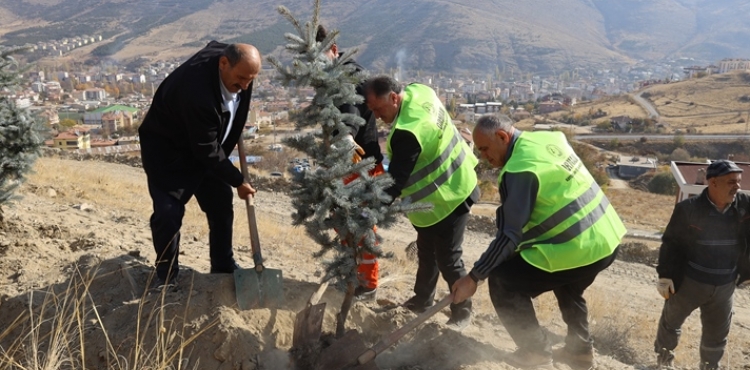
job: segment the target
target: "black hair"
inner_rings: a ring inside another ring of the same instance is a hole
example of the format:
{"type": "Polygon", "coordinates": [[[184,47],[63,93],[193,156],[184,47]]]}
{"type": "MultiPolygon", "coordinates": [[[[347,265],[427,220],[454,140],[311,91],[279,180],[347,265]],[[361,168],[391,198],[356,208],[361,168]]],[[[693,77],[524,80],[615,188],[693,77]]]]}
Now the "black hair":
{"type": "Polygon", "coordinates": [[[327,37],[328,33],[326,29],[323,25],[318,25],[318,26],[315,39],[317,43],[318,42],[321,42],[327,37]]]}

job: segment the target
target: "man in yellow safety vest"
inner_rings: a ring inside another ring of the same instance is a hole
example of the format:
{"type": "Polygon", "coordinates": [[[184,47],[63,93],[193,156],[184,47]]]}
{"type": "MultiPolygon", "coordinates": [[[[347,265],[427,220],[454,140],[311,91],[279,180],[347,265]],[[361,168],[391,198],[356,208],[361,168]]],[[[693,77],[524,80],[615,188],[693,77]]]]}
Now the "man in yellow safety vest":
{"type": "Polygon", "coordinates": [[[583,293],[593,282],[599,272],[606,268],[614,261],[619,243],[627,230],[604,194],[560,132],[522,132],[514,128],[510,118],[500,115],[480,117],[473,133],[475,147],[490,164],[501,169],[498,179],[499,192],[503,203],[497,210],[497,235],[467,276],[453,285],[454,302],[460,302],[474,295],[479,281],[488,278],[490,297],[500,319],[519,349],[505,358],[507,363],[520,368],[551,367],[553,360],[566,363],[576,369],[588,369],[594,365],[593,342],[588,329],[587,308],[583,293]],[[536,318],[532,298],[549,291],[554,292],[568,330],[564,346],[552,353],[549,343],[536,318]]]}
{"type": "MultiPolygon", "coordinates": [[[[394,181],[394,185],[385,191],[394,198],[401,197],[407,202],[432,204],[433,210],[409,213],[408,217],[417,232],[417,243],[418,267],[414,289],[415,295],[402,305],[415,312],[420,312],[433,305],[437,282],[440,272],[450,286],[466,274],[462,258],[462,241],[471,206],[478,200],[477,178],[474,168],[478,161],[458,132],[441,101],[430,87],[415,83],[403,87],[390,76],[378,76],[365,81],[365,101],[376,117],[392,125],[387,142],[387,152],[390,162],[388,171],[394,181]]],[[[451,316],[447,324],[463,329],[471,322],[471,299],[451,304],[451,316]]]]}

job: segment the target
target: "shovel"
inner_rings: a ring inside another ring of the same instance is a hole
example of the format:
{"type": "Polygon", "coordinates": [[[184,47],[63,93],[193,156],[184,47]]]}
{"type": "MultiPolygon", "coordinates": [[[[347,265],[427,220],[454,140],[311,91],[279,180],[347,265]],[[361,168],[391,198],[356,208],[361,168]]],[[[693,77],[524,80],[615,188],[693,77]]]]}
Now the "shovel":
{"type": "MultiPolygon", "coordinates": [[[[234,271],[234,275],[238,307],[242,310],[261,307],[270,308],[278,308],[283,300],[282,271],[278,269],[268,269],[264,267],[255,215],[254,196],[250,196],[245,200],[246,204],[252,253],[254,264],[254,269],[238,269],[234,271]]],[[[248,179],[247,162],[242,138],[238,142],[238,149],[242,174],[246,180],[248,179]]]]}
{"type": "Polygon", "coordinates": [[[295,319],[293,335],[293,347],[299,348],[308,344],[318,342],[321,335],[326,303],[317,304],[325,291],[329,283],[326,281],[320,285],[316,291],[311,296],[306,304],[306,308],[299,312],[295,319]]]}
{"type": "Polygon", "coordinates": [[[450,294],[433,306],[429,308],[402,327],[384,337],[371,348],[367,348],[359,334],[356,330],[349,331],[345,335],[323,351],[320,358],[321,369],[340,370],[374,370],[379,369],[372,361],[376,356],[384,351],[394,344],[407,333],[415,328],[447,306],[452,302],[453,294],[450,294]]]}

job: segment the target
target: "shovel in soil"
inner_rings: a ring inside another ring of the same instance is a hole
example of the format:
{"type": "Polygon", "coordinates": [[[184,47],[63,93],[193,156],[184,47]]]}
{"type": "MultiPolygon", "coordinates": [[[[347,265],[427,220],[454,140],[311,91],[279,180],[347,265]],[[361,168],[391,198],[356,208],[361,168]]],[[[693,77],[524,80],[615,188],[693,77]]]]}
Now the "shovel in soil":
{"type": "Polygon", "coordinates": [[[384,351],[394,344],[407,333],[415,328],[444,308],[448,306],[452,302],[453,294],[450,294],[433,306],[432,306],[402,327],[384,337],[371,348],[367,348],[359,334],[356,330],[351,330],[323,351],[320,358],[321,369],[340,370],[375,370],[379,368],[372,361],[376,356],[384,351]]]}
{"type": "MultiPolygon", "coordinates": [[[[242,310],[261,307],[268,308],[278,308],[283,300],[282,271],[278,269],[269,269],[264,267],[255,215],[254,196],[250,196],[245,200],[246,204],[252,253],[254,264],[254,269],[238,269],[234,271],[234,276],[238,307],[242,310]]],[[[247,162],[242,138],[238,142],[238,151],[243,176],[248,180],[247,162]]]]}
{"type": "Polygon", "coordinates": [[[311,296],[306,304],[306,308],[299,312],[295,319],[293,337],[293,347],[300,348],[312,343],[316,343],[320,340],[322,329],[322,324],[324,316],[326,303],[317,304],[328,286],[328,282],[323,282],[311,296]]]}

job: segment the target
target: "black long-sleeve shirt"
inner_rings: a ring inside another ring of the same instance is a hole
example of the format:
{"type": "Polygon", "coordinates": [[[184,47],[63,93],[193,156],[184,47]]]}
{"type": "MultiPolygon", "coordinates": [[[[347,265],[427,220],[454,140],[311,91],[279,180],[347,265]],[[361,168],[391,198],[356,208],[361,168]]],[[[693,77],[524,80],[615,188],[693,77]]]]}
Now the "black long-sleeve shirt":
{"type": "Polygon", "coordinates": [[[394,184],[384,191],[394,199],[399,197],[412,172],[421,153],[421,147],[417,139],[411,132],[404,130],[396,129],[392,135],[390,143],[392,155],[388,170],[388,172],[394,180],[394,184]]]}

